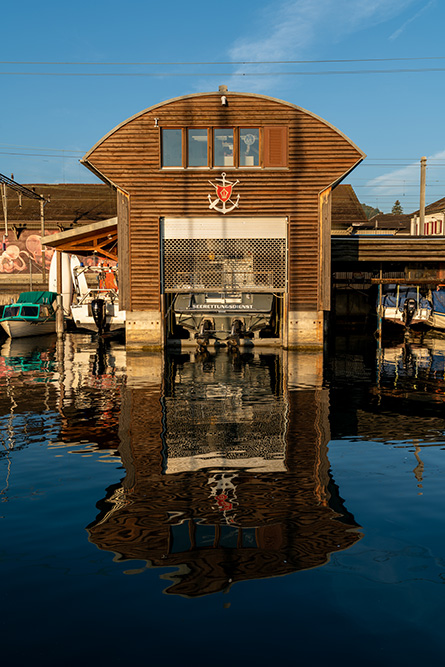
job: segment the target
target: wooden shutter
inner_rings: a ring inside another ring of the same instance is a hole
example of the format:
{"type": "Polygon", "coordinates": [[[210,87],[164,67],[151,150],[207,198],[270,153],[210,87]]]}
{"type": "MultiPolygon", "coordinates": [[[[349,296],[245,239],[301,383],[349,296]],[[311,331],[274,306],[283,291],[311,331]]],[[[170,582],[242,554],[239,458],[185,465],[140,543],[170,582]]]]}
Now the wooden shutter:
{"type": "Polygon", "coordinates": [[[263,141],[264,145],[263,158],[264,167],[287,167],[287,133],[287,126],[268,126],[263,128],[263,141]]]}

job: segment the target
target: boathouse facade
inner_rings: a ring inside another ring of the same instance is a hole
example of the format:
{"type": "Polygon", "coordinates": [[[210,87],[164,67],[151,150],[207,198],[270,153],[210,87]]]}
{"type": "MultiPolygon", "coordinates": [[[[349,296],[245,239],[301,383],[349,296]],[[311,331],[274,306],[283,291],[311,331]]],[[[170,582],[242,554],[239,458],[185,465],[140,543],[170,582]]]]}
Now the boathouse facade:
{"type": "Polygon", "coordinates": [[[162,102],[136,114],[106,134],[82,159],[83,164],[117,191],[119,277],[120,307],[127,311],[126,329],[127,345],[162,346],[175,335],[171,317],[178,294],[227,289],[237,292],[271,293],[274,299],[275,342],[286,347],[322,345],[326,321],[330,308],[331,267],[330,260],[331,191],[364,157],[362,151],[336,128],[317,116],[295,105],[263,95],[231,92],[221,85],[219,91],[185,96],[162,102]]]}

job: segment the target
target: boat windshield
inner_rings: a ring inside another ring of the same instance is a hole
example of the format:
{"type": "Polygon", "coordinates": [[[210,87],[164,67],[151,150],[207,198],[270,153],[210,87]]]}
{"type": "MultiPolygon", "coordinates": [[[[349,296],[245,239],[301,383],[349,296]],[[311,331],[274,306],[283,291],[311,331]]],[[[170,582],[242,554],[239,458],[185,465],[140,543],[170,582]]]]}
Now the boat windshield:
{"type": "Polygon", "coordinates": [[[23,305],[21,309],[21,316],[26,317],[38,317],[39,313],[39,307],[34,305],[23,305]]]}
{"type": "Polygon", "coordinates": [[[15,317],[18,315],[19,311],[19,306],[5,306],[3,313],[3,318],[11,317],[15,317]]]}

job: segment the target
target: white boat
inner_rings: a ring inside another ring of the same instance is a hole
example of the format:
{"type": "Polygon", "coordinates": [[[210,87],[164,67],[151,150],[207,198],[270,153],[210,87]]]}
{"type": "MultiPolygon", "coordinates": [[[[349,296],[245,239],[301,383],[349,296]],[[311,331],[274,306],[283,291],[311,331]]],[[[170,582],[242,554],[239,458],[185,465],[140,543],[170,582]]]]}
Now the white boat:
{"type": "Polygon", "coordinates": [[[430,320],[432,312],[432,308],[431,304],[427,298],[421,294],[419,286],[398,285],[394,284],[382,285],[382,315],[384,320],[405,327],[409,327],[421,325],[430,326],[430,320]]]}
{"type": "Polygon", "coordinates": [[[116,267],[92,266],[73,266],[75,294],[75,302],[71,306],[71,312],[75,326],[80,329],[84,329],[102,334],[119,331],[125,329],[126,312],[119,309],[116,267]],[[97,287],[88,287],[88,277],[92,281],[97,283],[97,287]]]}
{"type": "Polygon", "coordinates": [[[24,292],[20,294],[17,302],[4,307],[2,316],[0,322],[2,328],[10,338],[20,338],[55,333],[56,331],[56,319],[55,314],[57,293],[48,291],[34,291],[30,292],[24,292]]]}
{"type": "Polygon", "coordinates": [[[259,338],[260,334],[270,328],[274,302],[274,295],[270,293],[259,293],[225,292],[202,292],[177,294],[173,305],[177,326],[182,327],[201,346],[205,347],[211,342],[223,343],[236,348],[241,343],[251,344],[252,339],[259,338]]]}
{"type": "Polygon", "coordinates": [[[431,292],[432,304],[432,310],[429,322],[429,324],[432,328],[439,329],[445,329],[445,285],[439,285],[437,290],[431,292]]]}
{"type": "Polygon", "coordinates": [[[65,316],[69,315],[73,294],[73,280],[71,268],[71,255],[64,252],[60,253],[61,265],[61,272],[62,284],[58,286],[57,269],[57,251],[53,255],[50,266],[48,278],[48,290],[55,292],[59,291],[62,296],[62,303],[65,316]]]}

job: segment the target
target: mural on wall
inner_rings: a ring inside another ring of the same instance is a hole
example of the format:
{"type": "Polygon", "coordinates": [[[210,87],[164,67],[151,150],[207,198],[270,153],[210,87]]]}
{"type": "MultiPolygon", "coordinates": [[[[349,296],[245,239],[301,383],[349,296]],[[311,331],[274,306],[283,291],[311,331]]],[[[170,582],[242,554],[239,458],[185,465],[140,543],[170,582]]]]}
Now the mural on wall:
{"type": "MultiPolygon", "coordinates": [[[[34,272],[38,274],[42,269],[43,256],[41,242],[41,235],[32,230],[25,230],[20,234],[19,239],[3,238],[0,257],[0,274],[16,274],[34,272]]],[[[45,266],[48,271],[54,250],[48,247],[45,251],[45,266]]]]}
{"type": "MultiPolygon", "coordinates": [[[[6,238],[3,235],[3,240],[0,250],[0,274],[17,274],[38,273],[42,271],[43,256],[41,242],[41,235],[33,230],[25,230],[20,235],[18,239],[6,238]]],[[[95,266],[101,264],[107,266],[115,266],[117,262],[110,259],[104,259],[94,254],[86,256],[78,255],[81,262],[86,265],[91,266],[95,266]]],[[[44,253],[46,270],[49,271],[54,249],[47,247],[44,253]]],[[[47,231],[45,235],[50,235],[54,233],[53,231],[47,231]]]]}

